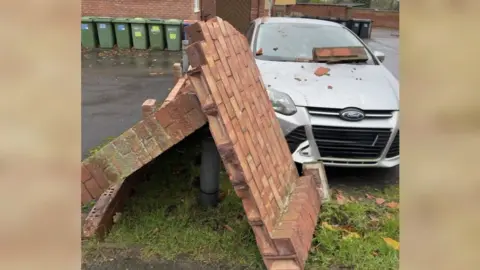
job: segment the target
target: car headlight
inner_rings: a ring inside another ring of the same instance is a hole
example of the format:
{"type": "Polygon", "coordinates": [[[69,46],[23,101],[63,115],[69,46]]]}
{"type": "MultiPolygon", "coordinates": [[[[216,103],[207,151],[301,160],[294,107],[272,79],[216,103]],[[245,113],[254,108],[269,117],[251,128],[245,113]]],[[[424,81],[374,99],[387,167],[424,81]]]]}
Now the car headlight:
{"type": "Polygon", "coordinates": [[[267,89],[267,91],[268,95],[273,107],[274,111],[285,115],[292,115],[296,113],[297,111],[296,107],[293,101],[290,97],[290,96],[284,93],[276,91],[269,89],[267,89]]]}

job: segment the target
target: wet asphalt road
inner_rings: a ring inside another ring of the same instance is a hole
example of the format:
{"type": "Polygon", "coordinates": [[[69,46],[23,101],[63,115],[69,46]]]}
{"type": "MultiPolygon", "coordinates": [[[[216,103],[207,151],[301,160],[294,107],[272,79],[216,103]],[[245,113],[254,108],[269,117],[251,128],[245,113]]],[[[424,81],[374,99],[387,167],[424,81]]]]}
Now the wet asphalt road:
{"type": "Polygon", "coordinates": [[[154,52],[150,53],[140,52],[127,55],[108,55],[109,51],[99,52],[82,53],[82,160],[88,156],[89,150],[100,144],[108,137],[116,137],[137,122],[141,117],[141,105],[147,98],[154,98],[160,101],[164,100],[173,86],[172,67],[173,63],[181,61],[181,54],[177,52],[154,52]]]}
{"type": "MultiPolygon", "coordinates": [[[[168,52],[157,52],[146,54],[141,52],[130,55],[107,55],[100,52],[93,52],[86,54],[82,54],[82,159],[88,155],[88,151],[101,143],[105,138],[118,136],[125,130],[137,122],[141,117],[141,104],[148,98],[154,98],[161,102],[168,95],[169,89],[173,87],[173,79],[171,73],[173,63],[181,61],[180,53],[168,52]]],[[[328,175],[331,188],[342,185],[353,186],[376,186],[380,188],[398,182],[399,173],[397,168],[377,170],[339,169],[328,169],[328,175]]],[[[91,262],[86,265],[82,265],[82,269],[99,270],[130,269],[163,269],[167,270],[180,269],[222,269],[222,267],[202,265],[197,263],[160,261],[145,261],[136,256],[125,256],[118,254],[113,259],[101,262],[91,262]]],[[[386,57],[384,64],[392,73],[395,77],[399,78],[399,44],[398,31],[375,29],[372,33],[372,39],[365,41],[370,48],[385,53],[386,57]]]]}

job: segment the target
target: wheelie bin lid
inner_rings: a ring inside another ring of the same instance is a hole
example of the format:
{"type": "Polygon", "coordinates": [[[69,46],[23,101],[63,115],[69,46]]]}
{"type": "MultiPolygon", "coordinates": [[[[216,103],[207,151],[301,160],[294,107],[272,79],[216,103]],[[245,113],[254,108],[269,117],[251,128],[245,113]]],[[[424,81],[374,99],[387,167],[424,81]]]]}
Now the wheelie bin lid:
{"type": "Polygon", "coordinates": [[[96,17],[87,16],[85,16],[81,18],[81,22],[93,22],[95,18],[96,17]]]}
{"type": "Polygon", "coordinates": [[[164,23],[164,24],[169,25],[180,25],[182,24],[182,20],[174,19],[167,19],[169,20],[165,20],[164,23]]]}
{"type": "Polygon", "coordinates": [[[140,23],[140,24],[148,22],[147,21],[147,20],[143,18],[137,17],[138,18],[133,18],[129,19],[129,22],[132,23],[140,23]]]}
{"type": "Polygon", "coordinates": [[[111,22],[112,20],[112,18],[110,17],[96,17],[92,20],[95,22],[111,22]]]}
{"type": "Polygon", "coordinates": [[[121,18],[116,18],[111,21],[114,23],[129,23],[130,21],[130,19],[129,18],[125,18],[119,17],[121,18]]]}
{"type": "Polygon", "coordinates": [[[146,20],[148,22],[146,23],[155,24],[163,24],[165,20],[164,19],[154,18],[150,18],[146,20]]]}
{"type": "Polygon", "coordinates": [[[366,19],[355,19],[355,22],[362,23],[372,23],[373,21],[374,20],[366,19]]]}

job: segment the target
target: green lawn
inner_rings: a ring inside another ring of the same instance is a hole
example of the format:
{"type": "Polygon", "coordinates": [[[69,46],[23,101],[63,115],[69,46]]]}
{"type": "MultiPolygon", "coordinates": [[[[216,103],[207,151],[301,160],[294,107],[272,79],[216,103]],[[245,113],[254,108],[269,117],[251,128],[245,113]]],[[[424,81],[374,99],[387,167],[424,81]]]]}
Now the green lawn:
{"type": "MultiPolygon", "coordinates": [[[[142,183],[128,204],[119,221],[105,241],[121,248],[138,247],[145,259],[158,257],[168,260],[187,257],[191,260],[208,263],[241,266],[250,269],[263,269],[263,264],[255,243],[255,239],[244,214],[240,200],[236,197],[225,173],[222,173],[221,192],[222,201],[217,209],[202,209],[197,203],[199,170],[195,160],[199,152],[198,144],[188,140],[165,154],[155,161],[155,171],[148,182],[142,183]]],[[[337,188],[333,190],[335,199],[323,205],[306,269],[398,269],[399,251],[387,243],[383,238],[399,239],[399,211],[393,202],[398,202],[399,198],[398,184],[382,190],[365,187],[355,188],[337,188]],[[385,200],[381,205],[377,203],[375,198],[381,198],[385,200]]],[[[93,240],[83,242],[84,259],[99,257],[102,252],[101,246],[93,240]]]]}

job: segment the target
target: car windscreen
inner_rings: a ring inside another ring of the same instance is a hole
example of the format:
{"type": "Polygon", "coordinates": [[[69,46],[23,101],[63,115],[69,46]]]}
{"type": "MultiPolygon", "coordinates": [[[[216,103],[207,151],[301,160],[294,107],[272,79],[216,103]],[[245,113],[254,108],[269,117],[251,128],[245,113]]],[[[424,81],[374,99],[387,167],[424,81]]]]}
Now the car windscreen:
{"type": "Polygon", "coordinates": [[[286,24],[288,23],[266,23],[259,26],[254,45],[254,52],[258,52],[256,57],[261,60],[284,61],[296,61],[296,59],[312,59],[312,48],[352,47],[365,47],[350,31],[342,27],[325,25],[302,23],[286,24]]]}

